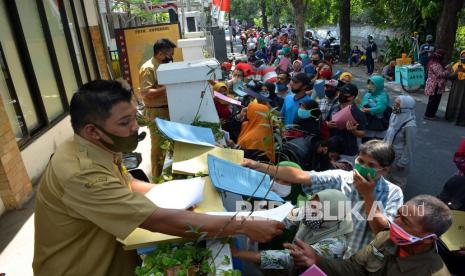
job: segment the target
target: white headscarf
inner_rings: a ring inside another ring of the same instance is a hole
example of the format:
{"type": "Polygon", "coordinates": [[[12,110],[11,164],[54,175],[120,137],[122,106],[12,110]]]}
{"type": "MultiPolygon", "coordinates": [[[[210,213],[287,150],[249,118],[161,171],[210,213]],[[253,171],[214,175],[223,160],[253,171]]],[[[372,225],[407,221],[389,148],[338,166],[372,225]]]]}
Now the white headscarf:
{"type": "Polygon", "coordinates": [[[397,114],[392,113],[390,118],[389,127],[386,133],[384,140],[389,143],[393,143],[393,139],[396,134],[404,124],[405,122],[409,122],[408,124],[416,125],[415,116],[415,100],[410,96],[397,96],[400,100],[400,105],[401,113],[397,114]]]}

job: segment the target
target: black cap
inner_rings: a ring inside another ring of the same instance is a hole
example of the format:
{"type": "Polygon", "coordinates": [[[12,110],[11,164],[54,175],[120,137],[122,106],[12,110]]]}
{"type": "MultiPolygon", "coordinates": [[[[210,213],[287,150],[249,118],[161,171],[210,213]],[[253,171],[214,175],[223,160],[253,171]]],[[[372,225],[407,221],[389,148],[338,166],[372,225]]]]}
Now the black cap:
{"type": "Polygon", "coordinates": [[[358,94],[358,87],[353,84],[346,84],[340,88],[340,93],[345,94],[349,94],[356,97],[358,94]]]}
{"type": "Polygon", "coordinates": [[[303,73],[299,73],[292,77],[292,81],[299,82],[307,86],[308,88],[311,84],[311,79],[306,75],[308,74],[303,73]]]}

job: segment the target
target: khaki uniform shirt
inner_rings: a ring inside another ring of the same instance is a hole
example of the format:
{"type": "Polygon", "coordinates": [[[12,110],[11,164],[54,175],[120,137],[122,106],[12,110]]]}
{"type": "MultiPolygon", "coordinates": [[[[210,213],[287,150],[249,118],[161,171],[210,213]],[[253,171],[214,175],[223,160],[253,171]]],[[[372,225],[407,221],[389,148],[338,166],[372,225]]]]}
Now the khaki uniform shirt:
{"type": "Polygon", "coordinates": [[[325,272],[329,275],[381,275],[385,276],[414,275],[420,275],[424,276],[428,275],[441,276],[450,275],[439,254],[433,249],[414,255],[403,257],[398,257],[396,253],[398,248],[389,238],[389,230],[377,233],[374,240],[346,261],[334,260],[321,257],[317,265],[325,272]]]}
{"type": "Polygon", "coordinates": [[[157,207],[143,195],[130,190],[130,178],[127,172],[116,164],[120,163],[121,157],[105,150],[76,135],[59,147],[51,159],[41,179],[36,197],[35,214],[35,242],[33,266],[34,275],[134,275],[134,269],[138,262],[138,258],[135,251],[124,251],[121,244],[116,241],[116,237],[124,239],[153,213],[157,207]]]}
{"type": "Polygon", "coordinates": [[[160,65],[156,59],[152,57],[152,58],[146,61],[141,67],[139,73],[140,91],[145,105],[149,107],[163,107],[167,105],[168,101],[166,96],[154,98],[150,98],[144,97],[144,91],[149,89],[158,87],[158,80],[156,72],[160,65]]]}

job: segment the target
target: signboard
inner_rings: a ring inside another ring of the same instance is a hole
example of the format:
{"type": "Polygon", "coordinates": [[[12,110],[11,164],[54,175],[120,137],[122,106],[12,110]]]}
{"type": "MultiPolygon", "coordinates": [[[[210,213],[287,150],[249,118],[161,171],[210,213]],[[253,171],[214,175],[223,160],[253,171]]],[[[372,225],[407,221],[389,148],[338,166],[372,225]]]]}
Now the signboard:
{"type": "MultiPolygon", "coordinates": [[[[168,24],[147,26],[123,29],[115,29],[115,36],[120,60],[122,77],[130,83],[135,92],[139,93],[139,68],[148,60],[153,56],[153,44],[159,39],[165,38],[170,40],[177,45],[177,42],[180,38],[180,34],[179,25],[177,24],[168,24]]],[[[174,62],[181,61],[183,60],[181,48],[176,48],[174,54],[174,62]]]]}

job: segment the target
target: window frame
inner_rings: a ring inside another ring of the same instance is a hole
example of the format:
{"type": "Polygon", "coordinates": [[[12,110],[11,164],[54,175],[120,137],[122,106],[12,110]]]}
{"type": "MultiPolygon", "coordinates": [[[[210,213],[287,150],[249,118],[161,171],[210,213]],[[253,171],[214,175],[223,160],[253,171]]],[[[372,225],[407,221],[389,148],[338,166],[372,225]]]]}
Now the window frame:
{"type": "MultiPolygon", "coordinates": [[[[57,85],[60,100],[63,105],[63,112],[53,120],[49,120],[31,58],[18,9],[17,3],[14,1],[5,1],[5,7],[10,30],[14,38],[14,42],[17,49],[22,69],[27,77],[26,80],[30,95],[34,105],[39,124],[36,128],[29,130],[24,119],[21,104],[18,99],[17,94],[10,72],[1,43],[0,44],[0,58],[3,63],[6,84],[10,97],[15,100],[14,109],[20,123],[23,137],[17,141],[20,150],[22,150],[35,141],[69,115],[69,104],[54,45],[53,40],[48,21],[44,3],[40,0],[35,0],[44,37],[53,72],[53,77],[57,85]]],[[[73,70],[78,86],[82,86],[83,82],[80,73],[77,59],[69,25],[69,18],[72,17],[76,24],[79,24],[73,0],[58,0],[59,11],[66,41],[71,59],[73,70]],[[72,15],[68,15],[64,6],[64,1],[69,1],[71,9],[72,15]]],[[[85,34],[88,38],[90,42],[89,50],[91,54],[90,60],[93,64],[97,77],[100,78],[100,73],[97,64],[95,50],[93,45],[86,12],[84,2],[82,0],[78,1],[82,8],[86,31],[85,34]]],[[[84,48],[79,25],[76,32],[79,46],[83,58],[83,62],[87,78],[91,79],[89,66],[84,48]]]]}

